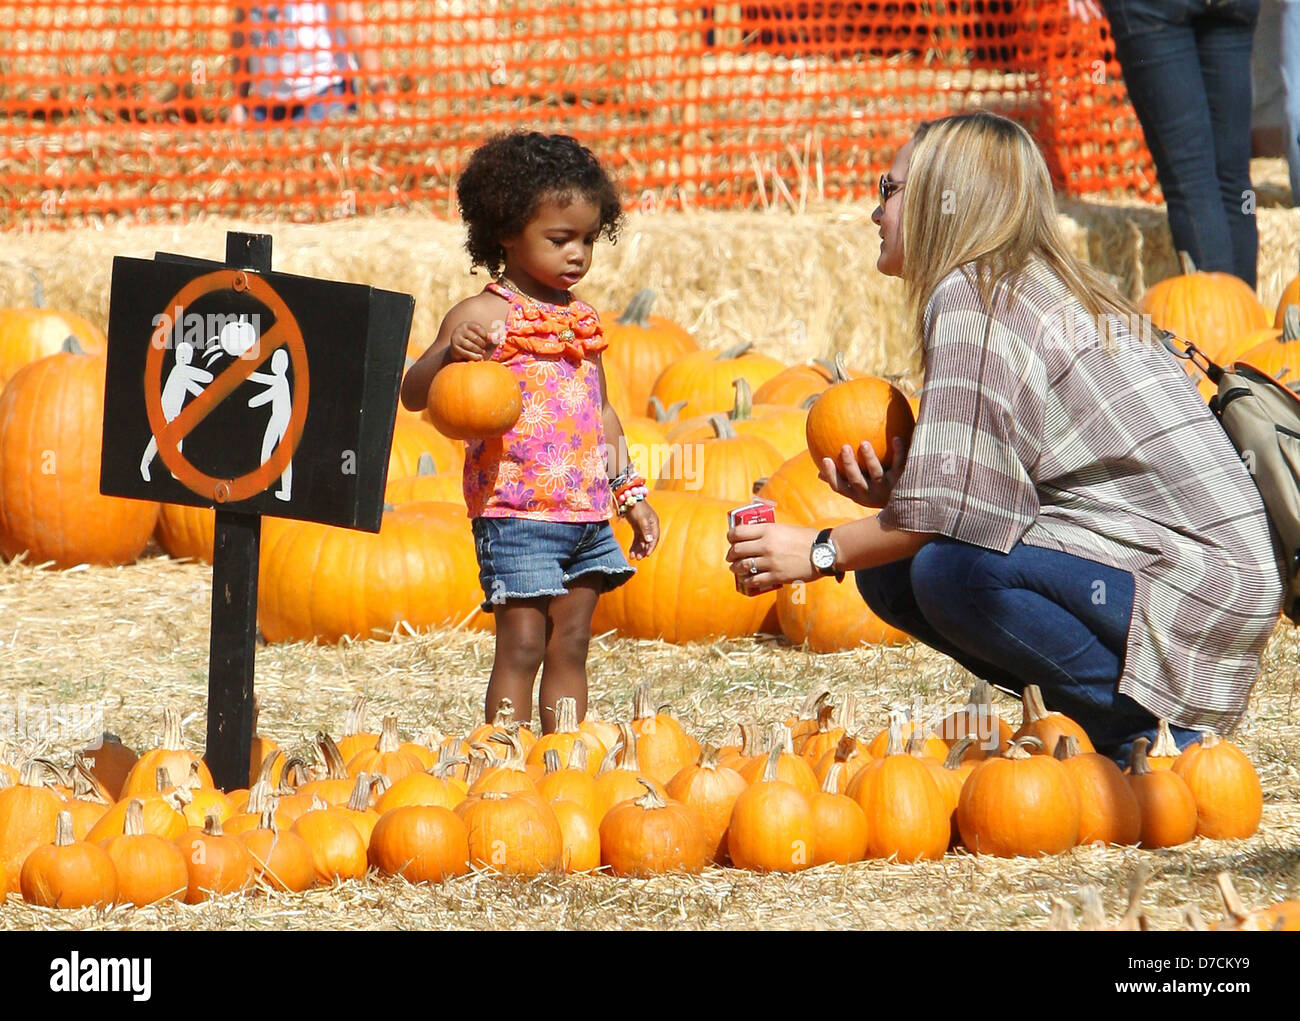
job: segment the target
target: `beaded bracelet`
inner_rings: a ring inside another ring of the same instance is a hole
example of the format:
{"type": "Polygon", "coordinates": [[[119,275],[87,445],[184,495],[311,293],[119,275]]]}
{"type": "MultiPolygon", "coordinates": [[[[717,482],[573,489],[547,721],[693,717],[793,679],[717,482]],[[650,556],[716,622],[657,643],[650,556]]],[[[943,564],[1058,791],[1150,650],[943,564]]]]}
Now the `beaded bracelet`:
{"type": "Polygon", "coordinates": [[[646,479],[638,474],[630,467],[610,482],[612,495],[617,513],[621,516],[626,514],[632,506],[648,497],[648,485],[646,479]]]}

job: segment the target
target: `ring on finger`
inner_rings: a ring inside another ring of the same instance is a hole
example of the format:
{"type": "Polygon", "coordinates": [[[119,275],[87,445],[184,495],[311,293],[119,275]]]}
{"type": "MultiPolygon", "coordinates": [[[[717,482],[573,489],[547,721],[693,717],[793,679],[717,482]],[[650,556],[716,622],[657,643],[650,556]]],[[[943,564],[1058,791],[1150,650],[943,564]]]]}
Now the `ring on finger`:
{"type": "Polygon", "coordinates": [[[758,568],[754,558],[750,558],[748,564],[748,572],[752,575],[758,574],[758,568]]]}

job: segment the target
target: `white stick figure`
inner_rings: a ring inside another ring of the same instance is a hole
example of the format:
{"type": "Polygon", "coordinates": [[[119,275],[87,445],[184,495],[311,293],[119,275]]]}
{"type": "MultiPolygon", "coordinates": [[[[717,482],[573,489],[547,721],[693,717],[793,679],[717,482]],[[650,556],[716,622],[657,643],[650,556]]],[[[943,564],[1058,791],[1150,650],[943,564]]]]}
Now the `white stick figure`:
{"type": "MultiPolygon", "coordinates": [[[[287,375],[289,360],[288,352],[281,348],[272,355],[272,374],[253,372],[247,378],[251,381],[263,384],[267,388],[248,400],[250,409],[270,402],[271,412],[263,439],[260,463],[265,464],[286,434],[292,411],[292,397],[287,375]]],[[[278,499],[285,501],[291,500],[292,464],[290,460],[282,474],[280,487],[275,494],[278,499]]]]}
{"type": "MultiPolygon", "coordinates": [[[[160,399],[161,407],[165,422],[170,423],[179,415],[189,394],[200,395],[205,385],[213,380],[213,374],[191,364],[193,353],[193,345],[183,341],[176,346],[175,363],[163,386],[160,399]]],[[[151,481],[150,465],[157,454],[157,438],[151,436],[142,457],[140,471],[144,481],[151,481]]],[[[181,451],[183,440],[178,440],[176,444],[177,453],[181,451]]]]}

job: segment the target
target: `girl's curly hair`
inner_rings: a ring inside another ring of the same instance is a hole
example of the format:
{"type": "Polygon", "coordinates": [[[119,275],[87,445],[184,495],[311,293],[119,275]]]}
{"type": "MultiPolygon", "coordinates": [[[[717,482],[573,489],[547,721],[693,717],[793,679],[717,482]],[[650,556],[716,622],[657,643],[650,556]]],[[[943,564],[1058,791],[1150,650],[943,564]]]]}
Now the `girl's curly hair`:
{"type": "Polygon", "coordinates": [[[482,266],[495,276],[503,268],[505,253],[500,240],[517,236],[535,216],[543,199],[551,196],[563,203],[579,196],[600,207],[600,234],[615,242],[624,217],[618,187],[592,152],[570,136],[517,131],[492,137],[474,151],[457,184],[459,208],[468,229],[467,248],[472,260],[471,267],[482,266]]]}

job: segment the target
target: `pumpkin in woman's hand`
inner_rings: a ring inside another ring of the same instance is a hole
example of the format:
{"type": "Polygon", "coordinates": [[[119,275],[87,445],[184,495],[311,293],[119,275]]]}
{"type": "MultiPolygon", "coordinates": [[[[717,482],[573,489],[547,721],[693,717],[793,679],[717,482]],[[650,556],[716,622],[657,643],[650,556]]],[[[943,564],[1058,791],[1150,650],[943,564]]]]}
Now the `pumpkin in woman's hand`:
{"type": "Polygon", "coordinates": [[[809,410],[806,426],[806,436],[809,453],[818,467],[827,456],[838,465],[842,448],[846,444],[851,447],[860,465],[865,469],[859,447],[864,441],[870,443],[883,468],[891,468],[893,460],[893,439],[902,438],[906,450],[915,423],[911,407],[900,390],[885,380],[870,377],[851,380],[831,386],[816,399],[809,410]]]}

